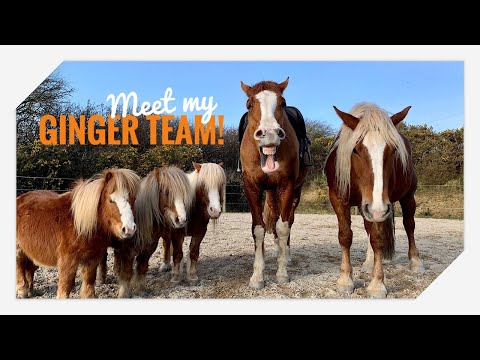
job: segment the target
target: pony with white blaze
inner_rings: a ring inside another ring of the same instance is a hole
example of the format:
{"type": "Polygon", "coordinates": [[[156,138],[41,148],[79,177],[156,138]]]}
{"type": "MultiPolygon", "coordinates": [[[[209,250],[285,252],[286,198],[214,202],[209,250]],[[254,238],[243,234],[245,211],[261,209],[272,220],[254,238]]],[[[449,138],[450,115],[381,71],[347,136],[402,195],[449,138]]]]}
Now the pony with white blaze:
{"type": "MultiPolygon", "coordinates": [[[[183,242],[185,236],[191,236],[191,240],[189,248],[189,255],[187,261],[187,280],[190,286],[198,285],[200,281],[197,272],[197,266],[199,255],[200,245],[205,236],[207,231],[208,223],[213,220],[214,226],[221,215],[222,205],[226,195],[226,178],[222,163],[218,164],[212,163],[202,163],[204,164],[193,163],[194,171],[187,174],[191,187],[195,194],[195,202],[190,215],[189,221],[184,232],[179,230],[170,236],[163,237],[163,263],[161,267],[161,271],[167,271],[171,269],[171,264],[172,250],[174,262],[180,262],[183,257],[183,242]]],[[[180,274],[174,271],[171,279],[172,283],[177,283],[181,281],[180,274]]]]}
{"type": "Polygon", "coordinates": [[[391,259],[394,254],[394,202],[399,201],[402,208],[404,225],[409,242],[409,251],[410,267],[412,271],[420,272],[424,271],[414,239],[416,201],[414,197],[417,186],[417,180],[412,159],[411,146],[406,137],[399,133],[396,127],[406,116],[411,107],[389,117],[386,111],[371,103],[359,103],[348,114],[333,107],[343,122],[341,129],[327,158],[325,169],[329,188],[329,197],[338,220],[339,230],[339,241],[342,248],[342,260],[340,277],[337,284],[338,292],[350,294],[355,291],[350,260],[350,248],[352,241],[351,219],[350,210],[351,206],[358,206],[364,219],[364,225],[370,240],[370,245],[363,271],[373,272],[372,280],[366,291],[372,297],[382,298],[387,295],[381,258],[391,259]]]}
{"type": "Polygon", "coordinates": [[[133,171],[126,169],[108,169],[88,180],[80,180],[75,183],[73,190],[63,194],[58,194],[52,191],[34,191],[23,194],[17,198],[17,293],[20,298],[33,296],[34,274],[39,266],[58,267],[58,298],[68,298],[75,284],[76,271],[80,265],[82,272],[82,286],[80,292],[80,298],[95,298],[95,283],[96,269],[111,242],[128,243],[136,230],[132,209],[140,178],[133,171]]]}
{"type": "MultiPolygon", "coordinates": [[[[114,268],[119,280],[119,297],[129,297],[131,290],[131,280],[133,276],[133,263],[136,258],[136,288],[141,294],[145,289],[145,276],[148,269],[148,262],[151,256],[156,249],[160,237],[168,237],[178,232],[182,232],[187,224],[195,198],[189,181],[184,172],[174,166],[166,168],[156,168],[140,181],[140,185],[134,207],[134,213],[137,225],[137,231],[133,241],[126,243],[112,242],[115,256],[115,263],[114,268]]],[[[106,255],[98,271],[100,282],[104,282],[106,275],[106,255]]],[[[173,271],[180,273],[180,263],[173,271]]]]}

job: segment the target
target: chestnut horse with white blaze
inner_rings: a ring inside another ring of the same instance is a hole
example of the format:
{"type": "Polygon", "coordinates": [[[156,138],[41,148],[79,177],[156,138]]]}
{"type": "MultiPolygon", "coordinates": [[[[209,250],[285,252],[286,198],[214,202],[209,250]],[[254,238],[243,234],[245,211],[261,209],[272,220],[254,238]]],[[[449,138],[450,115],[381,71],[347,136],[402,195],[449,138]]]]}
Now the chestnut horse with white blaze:
{"type": "Polygon", "coordinates": [[[308,171],[306,166],[300,162],[300,147],[296,132],[287,116],[285,109],[286,104],[283,93],[288,84],[288,79],[279,84],[271,81],[263,81],[253,86],[249,86],[241,82],[241,87],[247,96],[248,122],[240,148],[240,156],[245,192],[252,216],[252,230],[255,246],[255,252],[254,273],[250,280],[250,287],[260,289],[265,286],[264,277],[264,240],[266,231],[273,232],[278,246],[278,269],[276,277],[278,283],[289,283],[287,268],[289,257],[290,235],[291,228],[294,222],[294,212],[300,201],[301,189],[308,171]],[[265,208],[262,205],[263,191],[267,191],[265,208]]]}
{"type": "MultiPolygon", "coordinates": [[[[114,270],[118,277],[120,286],[118,296],[122,298],[129,297],[131,293],[131,282],[133,275],[133,265],[136,258],[135,288],[140,295],[147,289],[145,280],[149,259],[155,251],[160,237],[178,233],[183,234],[189,218],[190,211],[194,201],[194,195],[188,179],[183,171],[175,167],[167,168],[156,168],[141,180],[134,207],[135,220],[137,224],[137,231],[132,242],[126,243],[112,243],[114,250],[114,270]]],[[[106,275],[106,256],[99,269],[103,281],[106,275]]],[[[174,274],[180,274],[180,259],[175,259],[174,274]]]]}
{"type": "Polygon", "coordinates": [[[396,127],[406,116],[411,107],[389,117],[387,112],[370,103],[358,103],[348,114],[333,107],[343,122],[341,129],[327,158],[325,169],[329,188],[329,197],[338,220],[339,232],[338,236],[342,251],[342,259],[339,279],[337,283],[337,290],[341,293],[352,294],[354,289],[350,259],[350,249],[352,242],[351,217],[350,212],[351,206],[358,206],[364,219],[364,225],[370,240],[369,248],[363,270],[372,273],[372,280],[367,289],[369,296],[376,298],[383,298],[387,295],[382,264],[382,258],[391,259],[394,253],[394,202],[399,201],[403,211],[403,222],[409,242],[410,270],[417,272],[424,271],[414,239],[416,202],[414,196],[417,186],[417,180],[412,159],[411,145],[406,137],[398,132],[396,127]]]}
{"type": "MultiPolygon", "coordinates": [[[[191,241],[189,247],[189,255],[187,259],[187,280],[190,286],[198,285],[200,282],[197,271],[197,266],[201,242],[205,237],[210,219],[215,225],[221,214],[222,204],[225,198],[226,184],[226,178],[222,163],[218,164],[212,163],[193,163],[194,171],[186,174],[189,180],[195,195],[195,201],[191,211],[190,217],[185,231],[175,230],[175,234],[168,234],[162,235],[163,241],[163,263],[161,267],[161,271],[168,271],[171,267],[172,249],[173,251],[173,258],[178,260],[183,258],[183,253],[182,249],[185,236],[191,236],[191,241]]],[[[181,280],[180,275],[174,272],[172,278],[172,283],[177,283],[181,280]]]]}
{"type": "Polygon", "coordinates": [[[72,191],[62,194],[51,191],[34,191],[23,194],[17,198],[17,253],[16,257],[17,293],[20,298],[33,296],[34,273],[39,266],[58,267],[58,283],[57,298],[68,298],[74,285],[77,268],[81,266],[83,280],[80,294],[82,298],[95,298],[95,286],[96,269],[112,238],[128,241],[134,234],[136,230],[132,209],[140,178],[133,171],[125,169],[109,169],[90,179],[77,181],[72,191]]]}

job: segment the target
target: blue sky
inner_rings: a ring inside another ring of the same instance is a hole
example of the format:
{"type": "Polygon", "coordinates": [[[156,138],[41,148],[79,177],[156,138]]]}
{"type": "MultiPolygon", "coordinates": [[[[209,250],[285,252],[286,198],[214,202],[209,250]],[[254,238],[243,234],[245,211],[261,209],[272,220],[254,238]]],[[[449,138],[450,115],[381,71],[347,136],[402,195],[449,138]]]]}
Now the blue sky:
{"type": "Polygon", "coordinates": [[[148,101],[152,102],[163,97],[166,88],[171,86],[180,114],[183,97],[213,97],[219,106],[214,113],[225,115],[225,125],[236,127],[241,116],[245,111],[246,97],[240,87],[240,80],[250,85],[263,80],[283,81],[286,77],[290,77],[289,85],[284,94],[287,104],[298,107],[306,118],[323,121],[328,124],[336,131],[342,123],[332,108],[333,104],[342,110],[347,111],[360,101],[371,101],[394,114],[409,105],[413,106],[405,121],[409,124],[428,124],[438,131],[463,126],[464,118],[464,62],[270,62],[65,62],[57,69],[76,90],[71,100],[84,105],[89,100],[97,104],[106,103],[108,94],[134,91],[138,94],[139,102],[148,101]]]}

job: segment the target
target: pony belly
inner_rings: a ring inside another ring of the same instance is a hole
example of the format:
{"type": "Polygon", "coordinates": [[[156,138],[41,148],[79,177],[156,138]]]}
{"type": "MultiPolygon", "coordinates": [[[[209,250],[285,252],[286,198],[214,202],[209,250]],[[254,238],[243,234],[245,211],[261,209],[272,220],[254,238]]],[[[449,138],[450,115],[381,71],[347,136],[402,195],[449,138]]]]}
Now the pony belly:
{"type": "Polygon", "coordinates": [[[57,256],[57,243],[55,235],[51,233],[49,237],[38,236],[38,234],[31,234],[31,236],[27,236],[17,235],[17,245],[27,256],[30,259],[38,266],[50,268],[57,266],[58,257],[57,256]]]}

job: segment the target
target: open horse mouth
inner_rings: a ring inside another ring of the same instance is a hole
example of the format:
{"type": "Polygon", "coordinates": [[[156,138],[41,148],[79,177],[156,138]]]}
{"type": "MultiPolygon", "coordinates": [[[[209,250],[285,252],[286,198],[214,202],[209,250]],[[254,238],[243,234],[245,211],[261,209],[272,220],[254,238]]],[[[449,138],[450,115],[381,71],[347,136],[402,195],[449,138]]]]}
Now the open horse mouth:
{"type": "Polygon", "coordinates": [[[277,160],[277,146],[262,146],[264,147],[260,147],[261,163],[261,167],[263,172],[268,174],[277,171],[279,168],[279,164],[277,160]]]}

